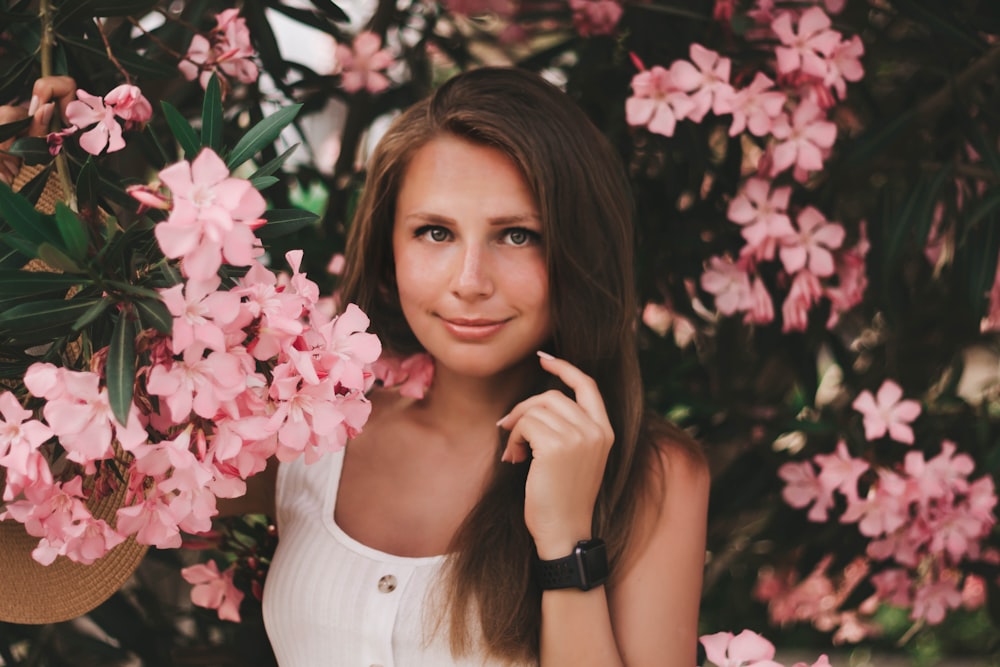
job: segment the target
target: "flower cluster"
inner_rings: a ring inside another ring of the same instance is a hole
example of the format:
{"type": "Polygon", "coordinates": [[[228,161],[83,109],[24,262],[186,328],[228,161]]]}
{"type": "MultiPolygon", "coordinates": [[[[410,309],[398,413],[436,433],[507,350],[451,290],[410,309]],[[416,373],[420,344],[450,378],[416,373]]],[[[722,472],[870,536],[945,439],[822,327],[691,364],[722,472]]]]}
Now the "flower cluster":
{"type": "MultiPolygon", "coordinates": [[[[842,590],[848,592],[867,575],[876,593],[858,609],[870,615],[881,602],[910,609],[911,619],[937,625],[949,611],[962,605],[963,562],[1000,562],[1000,554],[981,547],[996,521],[993,512],[997,502],[993,478],[987,475],[970,482],[975,463],[969,455],[956,453],[956,444],[947,440],[940,443],[940,453],[928,460],[922,451],[910,449],[898,466],[874,465],[865,459],[853,457],[842,439],[833,454],[818,454],[806,461],[784,463],[778,473],[785,482],[781,496],[793,507],[807,510],[810,521],[826,522],[839,502],[845,508],[838,518],[841,523],[856,524],[858,532],[869,540],[864,558],[842,590]]],[[[803,582],[762,596],[769,601],[773,621],[811,620],[831,628],[845,624],[838,636],[854,642],[875,631],[852,611],[843,612],[836,610],[847,594],[835,595],[826,575],[828,560],[803,582]],[[789,612],[794,599],[834,601],[822,609],[815,607],[789,612]],[[825,595],[816,595],[816,586],[827,588],[825,595]]],[[[902,399],[903,392],[896,382],[886,381],[874,397],[867,389],[854,400],[854,408],[862,413],[866,440],[873,441],[887,437],[911,446],[916,438],[910,425],[922,412],[919,402],[902,399]]]]}
{"type": "Polygon", "coordinates": [[[118,151],[126,146],[122,131],[140,128],[152,117],[152,107],[139,88],[129,84],[123,84],[114,88],[102,98],[80,89],[76,90],[76,99],[67,104],[66,113],[70,126],[62,130],[50,133],[47,137],[50,153],[55,156],[60,152],[65,138],[83,131],[79,138],[80,147],[92,155],[99,155],[107,149],[108,153],[118,151]]]}
{"type": "MultiPolygon", "coordinates": [[[[776,652],[773,643],[748,629],[736,635],[730,632],[722,632],[701,636],[699,640],[704,648],[707,659],[717,667],[785,667],[781,664],[773,660],[776,652]]],[[[804,662],[797,662],[791,667],[831,667],[827,655],[823,655],[811,665],[804,662]]]]}
{"type": "MultiPolygon", "coordinates": [[[[710,112],[716,116],[730,115],[729,136],[747,134],[764,144],[764,150],[751,159],[752,168],[728,207],[727,219],[740,226],[745,243],[737,257],[719,256],[709,258],[700,280],[701,288],[714,296],[716,310],[725,317],[743,312],[746,323],[769,324],[776,316],[772,293],[780,289],[785,295],[780,310],[783,331],[802,331],[807,327],[810,311],[825,299],[831,305],[827,326],[833,328],[842,313],[859,304],[866,285],[864,260],[868,245],[863,233],[854,246],[845,247],[846,234],[842,224],[829,220],[815,206],[792,206],[793,184],[781,185],[779,179],[791,174],[794,185],[805,183],[825,165],[839,133],[830,117],[837,100],[845,98],[847,82],[858,82],[864,74],[859,60],[865,50],[858,36],[848,39],[832,28],[830,16],[820,6],[774,8],[773,3],[759,3],[751,15],[757,26],[747,37],[762,44],[772,44],[771,75],[757,69],[750,83],[740,88],[733,83],[731,60],[696,43],[690,46],[690,60],[677,60],[668,67],[646,67],[634,57],[640,71],[632,80],[633,95],[625,101],[628,124],[645,127],[651,132],[672,137],[679,121],[702,122],[710,112]],[[779,262],[778,279],[767,282],[761,269],[773,262],[779,262]]],[[[715,8],[717,17],[728,20],[732,15],[732,6],[715,8]]]]}
{"type": "Polygon", "coordinates": [[[362,31],[354,38],[352,48],[340,43],[336,48],[336,57],[341,76],[341,87],[349,93],[355,93],[362,90],[375,94],[382,92],[390,86],[390,81],[383,72],[393,64],[394,59],[390,50],[382,48],[382,39],[376,34],[369,31],[362,31]]]}
{"type": "MultiPolygon", "coordinates": [[[[186,280],[161,291],[173,322],[172,336],[149,330],[140,331],[135,349],[143,351],[132,402],[124,424],[113,414],[104,377],[106,350],[94,353],[91,371],[73,371],[46,363],[32,364],[24,378],[25,387],[43,403],[39,420],[8,392],[0,396],[0,462],[6,469],[5,512],[41,540],[33,554],[37,561],[48,564],[58,555],[89,564],[132,534],[139,543],[165,548],[181,546],[181,534],[209,531],[218,498],[242,495],[247,477],[261,471],[270,456],[287,461],[303,455],[308,463],[340,447],[364,425],[371,408],[365,394],[375,380],[370,368],[381,353],[378,339],[365,332],[369,319],[353,304],[335,319],[316,308],[320,289],[299,270],[302,251],[290,251],[286,257],[293,274],[281,285],[278,276],[253,258],[258,244],[250,229],[263,211],[263,200],[245,179],[233,178],[219,157],[207,148],[192,163],[180,162],[159,172],[169,216],[154,230],[166,257],[176,259],[186,280]],[[124,483],[127,496],[112,525],[91,515],[85,501],[105,495],[124,483]],[[223,288],[218,272],[222,262],[249,267],[245,274],[223,288]],[[65,455],[61,466],[53,466],[48,443],[54,436],[65,455]]],[[[216,600],[218,587],[194,597],[216,600]]],[[[199,582],[208,582],[208,574],[198,570],[199,582]]],[[[231,604],[219,611],[231,615],[231,604]]]]}

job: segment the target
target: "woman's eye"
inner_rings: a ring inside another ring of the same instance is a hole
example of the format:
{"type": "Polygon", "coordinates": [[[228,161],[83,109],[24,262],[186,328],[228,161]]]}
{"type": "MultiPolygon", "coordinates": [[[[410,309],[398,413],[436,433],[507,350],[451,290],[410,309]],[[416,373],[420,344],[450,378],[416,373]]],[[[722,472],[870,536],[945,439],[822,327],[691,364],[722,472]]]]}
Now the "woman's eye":
{"type": "Polygon", "coordinates": [[[450,235],[448,230],[439,226],[426,226],[416,230],[416,237],[425,237],[434,242],[438,243],[447,241],[450,235]]]}
{"type": "Polygon", "coordinates": [[[520,228],[513,228],[506,231],[506,236],[507,240],[511,245],[520,246],[527,245],[539,239],[539,234],[531,230],[520,228]]]}

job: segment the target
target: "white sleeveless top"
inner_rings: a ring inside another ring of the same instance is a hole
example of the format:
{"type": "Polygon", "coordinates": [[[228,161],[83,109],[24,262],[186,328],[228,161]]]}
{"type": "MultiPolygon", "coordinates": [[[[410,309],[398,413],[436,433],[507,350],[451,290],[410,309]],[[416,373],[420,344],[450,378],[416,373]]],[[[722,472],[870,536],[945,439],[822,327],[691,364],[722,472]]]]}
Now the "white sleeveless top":
{"type": "Polygon", "coordinates": [[[279,542],[266,579],[263,598],[263,613],[266,630],[280,667],[436,667],[450,665],[488,667],[501,665],[476,655],[453,659],[447,640],[448,622],[440,623],[440,631],[429,637],[437,619],[427,617],[435,610],[428,597],[444,562],[445,555],[416,558],[396,556],[366,546],[347,535],[334,521],[334,510],[344,456],[343,449],[308,466],[301,458],[278,467],[276,506],[279,542]]]}

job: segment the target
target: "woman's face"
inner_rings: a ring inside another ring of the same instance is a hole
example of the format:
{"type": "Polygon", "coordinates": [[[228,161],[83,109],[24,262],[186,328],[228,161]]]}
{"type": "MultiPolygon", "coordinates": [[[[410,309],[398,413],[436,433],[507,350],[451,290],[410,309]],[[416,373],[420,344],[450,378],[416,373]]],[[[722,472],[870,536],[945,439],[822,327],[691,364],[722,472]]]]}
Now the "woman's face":
{"type": "Polygon", "coordinates": [[[499,150],[446,134],[432,140],[414,153],[399,189],[393,232],[396,283],[402,310],[414,335],[441,368],[473,377],[491,377],[512,367],[542,347],[551,334],[550,306],[541,222],[536,203],[517,166],[499,150]]]}

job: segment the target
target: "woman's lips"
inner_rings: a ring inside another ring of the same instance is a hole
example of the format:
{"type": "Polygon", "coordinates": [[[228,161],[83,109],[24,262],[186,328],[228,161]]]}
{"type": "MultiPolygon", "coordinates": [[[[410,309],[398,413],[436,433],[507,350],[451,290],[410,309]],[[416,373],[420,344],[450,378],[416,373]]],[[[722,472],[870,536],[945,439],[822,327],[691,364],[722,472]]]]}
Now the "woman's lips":
{"type": "Polygon", "coordinates": [[[491,337],[501,330],[509,320],[472,319],[458,318],[450,319],[442,318],[445,329],[454,337],[464,340],[483,340],[491,337]]]}

